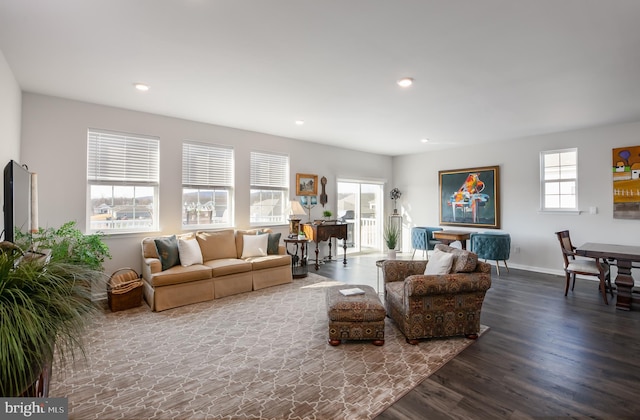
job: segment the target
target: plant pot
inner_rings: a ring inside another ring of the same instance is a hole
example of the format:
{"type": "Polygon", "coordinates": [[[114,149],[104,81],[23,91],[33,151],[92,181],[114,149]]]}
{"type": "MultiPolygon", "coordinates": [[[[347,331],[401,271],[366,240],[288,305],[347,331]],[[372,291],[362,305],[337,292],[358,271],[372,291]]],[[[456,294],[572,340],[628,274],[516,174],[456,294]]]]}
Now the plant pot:
{"type": "Polygon", "coordinates": [[[396,258],[396,252],[397,251],[389,249],[391,250],[388,250],[387,259],[390,260],[395,260],[396,258]]]}

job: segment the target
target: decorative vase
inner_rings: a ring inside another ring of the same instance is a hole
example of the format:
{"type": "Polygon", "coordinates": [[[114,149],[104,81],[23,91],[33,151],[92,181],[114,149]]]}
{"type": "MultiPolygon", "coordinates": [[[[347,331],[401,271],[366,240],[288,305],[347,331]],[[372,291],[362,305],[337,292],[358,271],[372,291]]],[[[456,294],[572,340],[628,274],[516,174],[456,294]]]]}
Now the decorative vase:
{"type": "Polygon", "coordinates": [[[395,260],[396,258],[396,250],[389,249],[388,252],[387,259],[390,260],[395,260]]]}

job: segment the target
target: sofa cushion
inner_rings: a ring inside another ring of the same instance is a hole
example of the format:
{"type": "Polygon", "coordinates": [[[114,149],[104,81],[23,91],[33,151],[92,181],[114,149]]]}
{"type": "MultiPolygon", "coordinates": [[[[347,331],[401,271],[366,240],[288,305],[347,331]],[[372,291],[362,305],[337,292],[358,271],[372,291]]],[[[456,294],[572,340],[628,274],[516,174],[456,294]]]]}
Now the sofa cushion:
{"type": "Polygon", "coordinates": [[[211,269],[211,273],[214,278],[234,274],[249,272],[252,270],[252,264],[244,260],[233,258],[228,258],[226,259],[219,259],[215,260],[205,261],[204,265],[205,265],[211,269]]]}
{"type": "Polygon", "coordinates": [[[156,245],[158,255],[162,266],[162,270],[164,271],[176,265],[180,264],[179,254],[178,247],[178,242],[176,236],[172,235],[173,236],[157,238],[154,241],[156,245]]]}
{"type": "Polygon", "coordinates": [[[182,267],[180,264],[159,273],[154,274],[149,282],[152,286],[157,287],[192,282],[194,281],[210,279],[212,276],[211,269],[204,265],[193,265],[186,267],[182,267]]]}
{"type": "Polygon", "coordinates": [[[212,231],[204,231],[196,233],[196,238],[200,246],[204,262],[214,260],[228,258],[236,258],[235,234],[233,230],[227,229],[228,230],[212,231]]]}
{"type": "Polygon", "coordinates": [[[386,283],[385,287],[386,289],[386,300],[392,302],[397,307],[402,307],[404,302],[404,282],[393,282],[389,283],[386,283]]]}
{"type": "Polygon", "coordinates": [[[259,257],[267,255],[268,239],[268,235],[259,234],[261,235],[244,235],[243,242],[243,250],[241,258],[244,259],[252,257],[259,257]]]}
{"type": "Polygon", "coordinates": [[[288,255],[269,255],[261,257],[252,257],[245,260],[252,264],[252,269],[255,271],[264,269],[291,265],[291,257],[288,255]]]}
{"type": "Polygon", "coordinates": [[[454,256],[452,253],[447,253],[442,251],[436,248],[429,259],[424,272],[425,275],[442,275],[450,273],[452,267],[454,256]]]}
{"type": "Polygon", "coordinates": [[[203,262],[202,254],[197,240],[195,239],[183,240],[185,239],[178,239],[178,248],[180,260],[181,265],[185,267],[196,264],[202,264],[203,262]]]}
{"type": "Polygon", "coordinates": [[[477,254],[468,251],[455,248],[442,244],[437,244],[434,249],[453,254],[454,258],[453,263],[451,270],[452,273],[471,272],[475,271],[478,260],[477,254]]]}

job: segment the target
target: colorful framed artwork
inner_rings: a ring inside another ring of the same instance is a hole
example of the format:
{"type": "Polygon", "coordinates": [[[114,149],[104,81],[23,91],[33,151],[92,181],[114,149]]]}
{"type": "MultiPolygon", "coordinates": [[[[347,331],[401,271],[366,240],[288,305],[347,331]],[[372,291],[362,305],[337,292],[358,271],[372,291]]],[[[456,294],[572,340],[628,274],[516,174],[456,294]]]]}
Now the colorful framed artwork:
{"type": "Polygon", "coordinates": [[[301,174],[299,172],[296,176],[296,196],[316,196],[318,188],[318,176],[310,174],[301,174]]]}
{"type": "Polygon", "coordinates": [[[440,215],[440,225],[480,227],[500,229],[499,184],[499,166],[485,167],[439,171],[440,215]]]}
{"type": "Polygon", "coordinates": [[[635,146],[631,147],[614,148],[612,151],[613,191],[613,217],[616,219],[640,219],[640,146],[635,146]]]}

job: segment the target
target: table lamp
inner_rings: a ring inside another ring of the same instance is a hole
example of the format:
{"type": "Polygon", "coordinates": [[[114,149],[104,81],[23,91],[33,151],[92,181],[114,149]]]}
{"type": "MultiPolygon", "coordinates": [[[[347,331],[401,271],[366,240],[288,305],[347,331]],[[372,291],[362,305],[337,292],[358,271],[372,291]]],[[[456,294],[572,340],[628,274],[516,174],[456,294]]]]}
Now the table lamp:
{"type": "Polygon", "coordinates": [[[297,237],[299,232],[301,219],[300,215],[304,215],[305,211],[299,201],[295,200],[290,200],[290,209],[289,211],[290,215],[289,220],[290,224],[289,225],[290,237],[297,237]]]}

